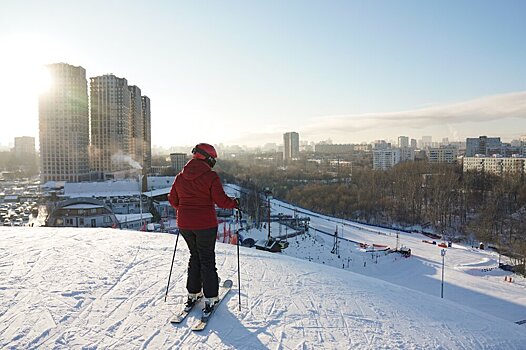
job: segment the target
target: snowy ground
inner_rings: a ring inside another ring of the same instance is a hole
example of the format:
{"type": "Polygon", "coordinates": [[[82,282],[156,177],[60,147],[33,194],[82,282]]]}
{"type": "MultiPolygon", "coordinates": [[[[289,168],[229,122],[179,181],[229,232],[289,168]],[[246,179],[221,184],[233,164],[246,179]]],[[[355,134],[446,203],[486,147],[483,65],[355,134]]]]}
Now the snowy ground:
{"type": "MultiPolygon", "coordinates": [[[[168,302],[163,301],[175,239],[175,235],[106,229],[0,228],[0,348],[13,349],[331,349],[524,349],[526,334],[523,327],[488,313],[461,304],[343,269],[313,263],[286,256],[241,247],[241,269],[242,311],[238,311],[237,293],[231,293],[217,311],[207,330],[194,334],[189,328],[197,316],[197,311],[183,324],[171,325],[168,321],[177,304],[183,300],[186,262],[189,256],[184,241],[179,241],[168,302]]],[[[458,293],[467,292],[471,285],[467,277],[485,278],[467,270],[489,265],[481,258],[477,267],[468,257],[470,250],[457,248],[448,250],[448,275],[455,271],[465,277],[469,284],[458,287],[458,293]]],[[[411,280],[421,273],[429,280],[435,279],[437,262],[417,257],[391,264],[402,276],[407,270],[411,280]]],[[[222,279],[232,278],[237,288],[236,246],[217,244],[217,266],[222,279]]],[[[477,294],[489,304],[502,297],[509,304],[518,302],[496,287],[495,293],[477,294]]],[[[384,260],[370,268],[368,274],[386,276],[388,272],[378,272],[388,263],[384,260]]],[[[402,277],[392,278],[400,282],[402,277]]]]}
{"type": "MultiPolygon", "coordinates": [[[[276,199],[271,199],[272,214],[296,215],[310,218],[310,229],[308,234],[289,239],[289,246],[282,254],[336,267],[342,269],[373,277],[434,296],[441,297],[442,258],[441,252],[444,248],[438,246],[441,240],[436,240],[437,246],[423,241],[434,241],[422,234],[398,232],[394,230],[378,228],[330,217],[292,206],[276,199]],[[369,252],[373,244],[383,245],[396,248],[398,240],[398,247],[405,246],[411,248],[413,257],[406,259],[397,254],[387,254],[383,252],[369,252]],[[334,238],[321,232],[333,234],[337,230],[339,236],[357,242],[368,244],[368,249],[361,248],[358,244],[339,239],[339,254],[331,254],[334,244],[334,238]]],[[[446,250],[444,262],[444,283],[443,292],[444,298],[471,307],[512,322],[520,322],[526,320],[526,282],[524,278],[498,268],[499,255],[494,252],[456,244],[446,250]],[[511,276],[513,283],[508,282],[511,276]]],[[[266,239],[269,231],[252,229],[247,236],[257,239],[266,239]]],[[[270,226],[274,236],[280,231],[278,223],[274,222],[270,226]]],[[[233,190],[237,187],[229,185],[233,190]]]]}

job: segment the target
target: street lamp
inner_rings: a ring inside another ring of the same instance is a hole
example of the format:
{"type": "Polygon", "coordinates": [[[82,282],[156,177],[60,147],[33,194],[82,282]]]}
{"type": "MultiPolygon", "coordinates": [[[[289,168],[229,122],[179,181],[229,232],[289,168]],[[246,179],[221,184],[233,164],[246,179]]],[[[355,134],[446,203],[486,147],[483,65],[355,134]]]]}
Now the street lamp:
{"type": "Polygon", "coordinates": [[[139,193],[139,198],[140,216],[140,224],[142,230],[143,222],[143,218],[142,201],[142,187],[141,174],[138,175],[139,193]]]}
{"type": "Polygon", "coordinates": [[[444,264],[446,252],[446,249],[442,249],[441,251],[442,261],[442,275],[441,292],[441,298],[443,298],[443,294],[444,278],[444,264]]]}
{"type": "Polygon", "coordinates": [[[264,192],[264,194],[267,200],[268,218],[268,236],[267,245],[269,245],[271,240],[271,230],[270,225],[271,219],[270,221],[271,213],[270,201],[272,198],[272,191],[267,187],[264,192]]]}

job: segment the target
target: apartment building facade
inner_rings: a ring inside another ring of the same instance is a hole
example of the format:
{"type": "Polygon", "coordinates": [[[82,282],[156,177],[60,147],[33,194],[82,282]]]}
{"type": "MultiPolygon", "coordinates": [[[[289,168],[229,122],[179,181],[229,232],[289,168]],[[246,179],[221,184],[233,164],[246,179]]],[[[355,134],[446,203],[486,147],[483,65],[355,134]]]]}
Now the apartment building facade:
{"type": "Polygon", "coordinates": [[[144,122],[142,106],[142,97],[140,88],[136,86],[128,86],[130,93],[130,114],[131,112],[130,121],[130,155],[142,168],[144,165],[145,152],[144,133],[144,122]]]}
{"type": "Polygon", "coordinates": [[[141,96],[142,115],[143,135],[143,168],[147,171],[151,168],[152,164],[152,154],[151,150],[152,146],[151,133],[151,104],[149,96],[141,96]]]}
{"type": "Polygon", "coordinates": [[[478,154],[481,155],[490,156],[494,154],[500,154],[502,145],[500,137],[493,137],[481,136],[477,138],[466,138],[466,150],[465,157],[473,157],[478,154]]]}
{"type": "Polygon", "coordinates": [[[187,161],[187,155],[184,153],[171,153],[170,156],[170,161],[172,169],[176,172],[180,172],[183,168],[187,161]]]}
{"type": "Polygon", "coordinates": [[[463,172],[472,171],[494,174],[500,176],[508,174],[513,175],[524,175],[526,172],[526,158],[522,157],[463,157],[463,172]]]}
{"type": "Polygon", "coordinates": [[[458,155],[458,149],[454,147],[441,147],[437,148],[429,148],[427,151],[427,155],[429,162],[434,163],[456,163],[458,155]]]}
{"type": "Polygon", "coordinates": [[[33,156],[36,154],[35,149],[35,138],[33,137],[26,136],[23,136],[19,137],[15,137],[14,142],[14,153],[16,158],[27,156],[33,156]]]}
{"type": "Polygon", "coordinates": [[[65,63],[57,63],[46,66],[53,82],[52,86],[39,97],[39,135],[41,179],[42,183],[50,181],[62,181],[75,182],[88,181],[90,177],[89,144],[89,109],[87,87],[86,72],[83,67],[70,65],[65,63]]]}
{"type": "Polygon", "coordinates": [[[131,143],[133,116],[131,109],[132,105],[131,98],[132,96],[125,78],[119,78],[114,75],[111,74],[90,78],[91,142],[91,169],[101,176],[107,176],[128,170],[130,166],[131,143]]]}
{"type": "Polygon", "coordinates": [[[283,135],[284,143],[284,152],[283,150],[285,164],[286,163],[290,162],[293,158],[297,158],[299,155],[299,134],[296,132],[288,132],[283,135]]]}
{"type": "Polygon", "coordinates": [[[390,148],[381,148],[377,149],[373,149],[373,170],[386,170],[392,167],[400,162],[400,149],[390,148]]]}

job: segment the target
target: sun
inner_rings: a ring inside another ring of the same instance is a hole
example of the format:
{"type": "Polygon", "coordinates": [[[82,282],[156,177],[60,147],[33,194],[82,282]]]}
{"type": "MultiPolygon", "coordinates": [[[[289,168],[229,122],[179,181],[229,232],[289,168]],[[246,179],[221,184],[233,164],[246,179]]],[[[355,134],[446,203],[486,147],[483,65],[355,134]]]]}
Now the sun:
{"type": "Polygon", "coordinates": [[[49,51],[53,51],[49,44],[49,41],[39,35],[21,34],[15,36],[0,38],[0,43],[5,50],[5,54],[0,57],[0,71],[4,88],[10,90],[9,94],[16,94],[20,96],[36,96],[48,90],[52,83],[51,76],[44,64],[51,63],[46,60],[49,51]]]}
{"type": "Polygon", "coordinates": [[[52,83],[52,78],[50,73],[48,69],[44,66],[40,66],[35,69],[34,90],[39,95],[44,93],[48,91],[51,87],[53,82],[52,83]]]}
{"type": "Polygon", "coordinates": [[[7,35],[0,32],[0,46],[2,50],[0,57],[0,104],[3,108],[0,118],[9,118],[16,121],[0,128],[0,143],[12,142],[13,136],[38,135],[38,106],[39,96],[49,90],[52,85],[52,79],[46,65],[54,62],[51,56],[59,52],[59,48],[44,36],[32,33],[27,34],[7,35]]]}

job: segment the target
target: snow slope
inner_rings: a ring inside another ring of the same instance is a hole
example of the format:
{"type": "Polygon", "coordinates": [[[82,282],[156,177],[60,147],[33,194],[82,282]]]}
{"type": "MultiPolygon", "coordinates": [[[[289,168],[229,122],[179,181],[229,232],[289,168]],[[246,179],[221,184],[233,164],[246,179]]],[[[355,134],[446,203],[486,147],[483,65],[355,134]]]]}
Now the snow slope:
{"type": "MultiPolygon", "coordinates": [[[[241,269],[242,311],[238,311],[237,293],[231,293],[217,311],[207,330],[195,334],[188,328],[198,315],[197,311],[182,325],[171,325],[168,321],[177,304],[183,301],[188,252],[184,240],[179,240],[168,303],[163,301],[175,240],[175,235],[101,229],[25,228],[0,228],[0,348],[13,349],[252,349],[524,349],[526,334],[523,327],[469,307],[397,285],[342,269],[313,263],[282,255],[241,248],[241,269]]],[[[221,278],[232,278],[237,286],[236,246],[217,244],[217,265],[221,278]]]]}
{"type": "MultiPolygon", "coordinates": [[[[442,266],[441,247],[422,241],[433,241],[429,237],[416,233],[407,233],[359,224],[349,221],[333,218],[297,208],[275,199],[271,202],[273,213],[293,214],[295,209],[300,216],[310,216],[311,234],[304,239],[296,238],[293,242],[299,240],[299,244],[292,244],[283,252],[285,254],[342,268],[365,275],[374,277],[432,295],[441,297],[441,278],[442,266]],[[340,258],[330,253],[335,238],[319,233],[322,231],[333,234],[337,226],[339,236],[358,242],[386,245],[395,249],[398,235],[398,244],[412,248],[412,257],[408,259],[397,258],[397,254],[367,253],[356,244],[340,240],[340,258]]],[[[453,244],[452,248],[447,248],[444,263],[444,298],[472,307],[513,322],[526,320],[526,281],[523,277],[498,269],[499,255],[495,252],[453,244]],[[513,283],[506,282],[505,278],[513,277],[513,283]]]]}

